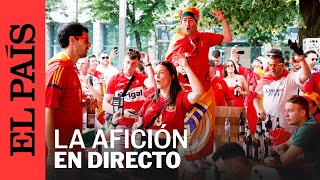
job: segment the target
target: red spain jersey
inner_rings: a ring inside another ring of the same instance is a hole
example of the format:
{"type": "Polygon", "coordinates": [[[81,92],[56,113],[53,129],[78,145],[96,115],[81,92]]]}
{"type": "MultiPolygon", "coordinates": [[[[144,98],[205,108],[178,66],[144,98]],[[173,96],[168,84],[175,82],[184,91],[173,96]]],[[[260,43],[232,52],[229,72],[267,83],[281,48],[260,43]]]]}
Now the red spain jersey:
{"type": "MultiPolygon", "coordinates": [[[[179,92],[176,99],[176,105],[174,106],[168,106],[164,107],[161,113],[148,129],[153,129],[157,130],[162,129],[166,129],[171,135],[174,129],[178,130],[181,135],[183,133],[184,125],[184,119],[186,115],[186,113],[190,111],[194,106],[194,105],[189,102],[187,98],[188,93],[184,92],[179,92]],[[163,124],[167,124],[164,128],[160,128],[163,124]]],[[[159,97],[159,101],[157,102],[153,102],[151,97],[149,96],[138,114],[142,115],[143,122],[143,126],[144,128],[149,125],[151,121],[153,118],[163,106],[166,102],[166,99],[164,98],[160,95],[159,97]]]]}
{"type": "MultiPolygon", "coordinates": [[[[137,112],[139,112],[141,107],[145,100],[144,93],[144,81],[147,77],[135,72],[134,74],[135,78],[126,95],[124,98],[124,109],[133,109],[137,112]]],[[[106,94],[112,94],[116,97],[122,96],[121,95],[125,88],[128,84],[130,80],[130,78],[125,77],[124,73],[121,71],[111,79],[110,80],[107,87],[106,94]]],[[[134,122],[134,119],[130,119],[124,118],[118,122],[118,124],[123,125],[132,126],[134,122]]]]}
{"type": "Polygon", "coordinates": [[[212,82],[211,80],[211,86],[215,94],[215,98],[216,106],[226,106],[226,100],[231,100],[233,99],[231,93],[230,95],[229,89],[225,81],[216,77],[212,82]]]}
{"type": "Polygon", "coordinates": [[[82,130],[82,116],[81,93],[81,87],[80,82],[78,78],[77,71],[75,67],[69,59],[64,53],[61,53],[51,59],[48,64],[46,70],[45,80],[46,84],[45,89],[45,104],[46,108],[51,108],[55,109],[54,114],[55,125],[55,129],[59,129],[59,136],[60,144],[69,144],[73,135],[75,129],[82,130]]]}

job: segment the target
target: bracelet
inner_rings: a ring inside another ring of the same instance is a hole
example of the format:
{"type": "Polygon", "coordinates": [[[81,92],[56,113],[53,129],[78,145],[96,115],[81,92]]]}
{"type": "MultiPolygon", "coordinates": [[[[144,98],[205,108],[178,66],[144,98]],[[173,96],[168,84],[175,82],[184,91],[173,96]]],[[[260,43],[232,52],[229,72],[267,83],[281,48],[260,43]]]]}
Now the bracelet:
{"type": "Polygon", "coordinates": [[[118,123],[114,124],[115,123],[111,122],[111,125],[114,127],[118,126],[118,123]]]}
{"type": "Polygon", "coordinates": [[[151,66],[151,63],[149,63],[144,66],[146,67],[151,66]]]}

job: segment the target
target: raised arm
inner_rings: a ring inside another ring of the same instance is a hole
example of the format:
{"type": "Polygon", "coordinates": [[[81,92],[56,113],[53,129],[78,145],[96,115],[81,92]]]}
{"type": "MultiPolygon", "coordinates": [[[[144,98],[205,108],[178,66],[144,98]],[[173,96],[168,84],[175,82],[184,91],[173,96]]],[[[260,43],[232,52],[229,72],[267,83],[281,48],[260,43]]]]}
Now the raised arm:
{"type": "Polygon", "coordinates": [[[150,88],[155,87],[156,82],[155,81],[154,76],[154,72],[152,67],[152,63],[151,65],[148,54],[145,52],[140,52],[143,63],[145,66],[145,70],[148,77],[145,81],[144,83],[147,88],[150,88]]]}
{"type": "Polygon", "coordinates": [[[232,41],[232,34],[227,21],[224,16],[222,12],[220,11],[222,10],[216,10],[213,12],[213,16],[218,19],[219,22],[221,22],[223,33],[222,33],[224,37],[222,42],[220,43],[223,44],[228,43],[232,41]]]}
{"type": "Polygon", "coordinates": [[[195,74],[194,73],[188,63],[186,58],[182,55],[179,53],[174,53],[173,58],[176,64],[177,63],[182,67],[183,67],[186,72],[187,75],[190,83],[191,89],[192,87],[192,92],[189,93],[187,97],[189,101],[191,104],[195,104],[200,97],[201,97],[204,92],[204,89],[202,84],[195,74]]]}
{"type": "Polygon", "coordinates": [[[311,72],[309,67],[305,59],[304,55],[299,55],[298,58],[299,62],[300,60],[301,67],[301,71],[299,75],[299,77],[300,83],[303,83],[308,80],[311,75],[311,72]]]}

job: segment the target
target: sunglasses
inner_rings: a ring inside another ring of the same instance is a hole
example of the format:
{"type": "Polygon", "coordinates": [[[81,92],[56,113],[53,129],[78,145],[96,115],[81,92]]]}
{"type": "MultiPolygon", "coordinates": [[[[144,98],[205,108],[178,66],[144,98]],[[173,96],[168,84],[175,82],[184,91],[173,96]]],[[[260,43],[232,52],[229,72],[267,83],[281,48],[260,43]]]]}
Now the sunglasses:
{"type": "Polygon", "coordinates": [[[140,52],[134,49],[130,48],[129,47],[128,51],[131,52],[135,53],[136,55],[140,55],[140,52]]]}
{"type": "Polygon", "coordinates": [[[317,61],[319,59],[317,58],[311,58],[311,61],[317,61]]]}
{"type": "Polygon", "coordinates": [[[278,64],[268,64],[269,67],[275,67],[276,68],[282,65],[284,63],[280,63],[278,64]]]}
{"type": "Polygon", "coordinates": [[[299,63],[301,61],[297,60],[292,60],[293,63],[299,63]]]}
{"type": "Polygon", "coordinates": [[[227,68],[232,67],[234,67],[234,65],[230,64],[232,65],[226,65],[227,68]]]}
{"type": "Polygon", "coordinates": [[[105,57],[101,57],[101,59],[109,59],[109,57],[107,56],[103,56],[105,57]]]}

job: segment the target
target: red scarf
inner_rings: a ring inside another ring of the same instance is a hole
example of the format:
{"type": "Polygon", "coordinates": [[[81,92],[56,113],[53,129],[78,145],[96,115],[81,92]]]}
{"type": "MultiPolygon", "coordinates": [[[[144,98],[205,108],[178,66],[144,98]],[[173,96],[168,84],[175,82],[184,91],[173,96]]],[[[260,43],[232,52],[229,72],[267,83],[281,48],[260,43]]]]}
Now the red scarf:
{"type": "MultiPolygon", "coordinates": [[[[286,68],[280,76],[276,77],[272,76],[268,73],[260,79],[254,91],[254,93],[249,94],[248,98],[247,111],[248,124],[250,129],[250,132],[253,133],[257,130],[256,129],[257,114],[253,104],[253,101],[259,90],[261,90],[264,85],[269,84],[282,78],[287,76],[289,72],[286,68]]],[[[269,69],[266,69],[266,73],[267,71],[269,69]]]]}

